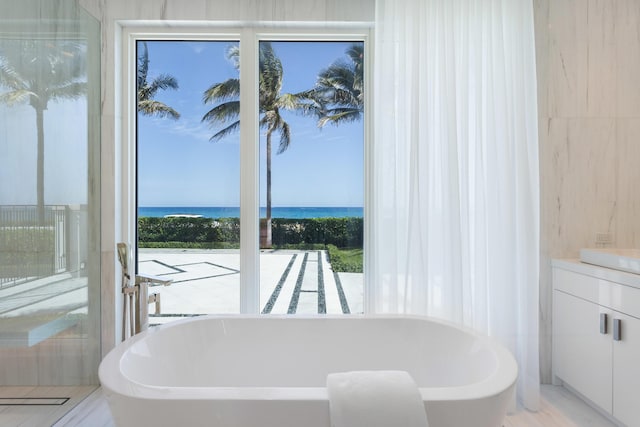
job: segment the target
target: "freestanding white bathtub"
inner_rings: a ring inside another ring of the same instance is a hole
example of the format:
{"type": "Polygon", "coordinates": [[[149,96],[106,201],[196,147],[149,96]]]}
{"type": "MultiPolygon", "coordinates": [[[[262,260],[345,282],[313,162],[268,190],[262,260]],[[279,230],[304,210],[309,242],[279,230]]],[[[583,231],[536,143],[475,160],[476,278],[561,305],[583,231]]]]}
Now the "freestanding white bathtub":
{"type": "Polygon", "coordinates": [[[409,372],[420,388],[430,427],[499,427],[511,400],[517,375],[516,362],[508,351],[488,338],[450,324],[422,317],[339,316],[297,317],[256,316],[252,317],[208,316],[174,323],[151,329],[120,344],[106,356],[99,368],[99,376],[117,427],[146,425],[159,426],[280,427],[330,427],[329,407],[325,384],[328,373],[362,370],[403,370],[409,372]]]}

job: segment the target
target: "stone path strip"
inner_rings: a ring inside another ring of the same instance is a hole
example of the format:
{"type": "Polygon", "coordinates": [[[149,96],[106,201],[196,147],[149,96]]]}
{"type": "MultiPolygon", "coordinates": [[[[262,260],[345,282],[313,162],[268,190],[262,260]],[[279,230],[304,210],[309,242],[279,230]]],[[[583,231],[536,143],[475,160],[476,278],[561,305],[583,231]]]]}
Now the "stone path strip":
{"type": "Polygon", "coordinates": [[[317,256],[318,267],[317,272],[318,296],[318,314],[326,314],[326,301],[324,284],[324,280],[322,260],[322,252],[318,251],[317,256]]]}
{"type": "MultiPolygon", "coordinates": [[[[333,289],[335,293],[335,300],[339,300],[339,305],[342,314],[349,314],[350,312],[346,296],[341,284],[338,273],[330,270],[330,263],[324,264],[323,259],[326,255],[326,251],[305,252],[302,262],[299,267],[298,274],[286,313],[293,314],[301,312],[323,314],[327,314],[327,294],[325,290],[333,289]],[[331,275],[334,279],[335,289],[332,283],[325,283],[325,269],[331,271],[331,275]],[[310,311],[312,304],[314,311],[310,311]],[[329,284],[329,288],[324,287],[329,284]]],[[[261,313],[272,313],[282,289],[294,264],[295,258],[294,257],[284,271],[268,302],[261,313]]]]}
{"type": "Polygon", "coordinates": [[[272,312],[273,307],[279,296],[281,290],[287,278],[296,259],[298,254],[294,254],[291,259],[279,281],[275,288],[261,313],[264,314],[268,314],[272,312]]]}
{"type": "Polygon", "coordinates": [[[347,300],[345,296],[344,290],[342,286],[341,280],[338,273],[334,271],[333,274],[340,300],[341,306],[344,315],[345,314],[351,314],[347,300]]]}
{"type": "MultiPolygon", "coordinates": [[[[263,314],[336,314],[363,313],[363,275],[356,273],[333,273],[326,251],[273,250],[260,252],[260,309],[263,314]]],[[[238,313],[240,297],[240,276],[239,253],[228,250],[194,250],[172,249],[158,250],[140,249],[139,272],[173,279],[173,285],[165,287],[154,287],[149,291],[161,293],[162,299],[161,317],[174,318],[182,315],[238,313]]]]}
{"type": "Polygon", "coordinates": [[[306,267],[309,253],[306,252],[303,259],[299,272],[293,294],[292,294],[288,309],[287,314],[295,314],[297,310],[301,290],[305,274],[306,267]]]}

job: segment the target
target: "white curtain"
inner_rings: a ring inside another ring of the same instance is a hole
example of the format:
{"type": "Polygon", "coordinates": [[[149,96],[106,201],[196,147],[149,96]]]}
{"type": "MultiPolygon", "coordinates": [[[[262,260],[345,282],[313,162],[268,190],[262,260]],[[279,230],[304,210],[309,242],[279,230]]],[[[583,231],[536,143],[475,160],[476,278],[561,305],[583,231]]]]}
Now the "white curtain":
{"type": "Polygon", "coordinates": [[[532,0],[378,0],[376,5],[374,79],[374,182],[372,222],[374,278],[367,303],[369,312],[425,314],[454,321],[499,339],[514,355],[519,365],[518,396],[528,409],[537,410],[539,395],[538,311],[539,243],[539,192],[536,83],[532,0]]]}

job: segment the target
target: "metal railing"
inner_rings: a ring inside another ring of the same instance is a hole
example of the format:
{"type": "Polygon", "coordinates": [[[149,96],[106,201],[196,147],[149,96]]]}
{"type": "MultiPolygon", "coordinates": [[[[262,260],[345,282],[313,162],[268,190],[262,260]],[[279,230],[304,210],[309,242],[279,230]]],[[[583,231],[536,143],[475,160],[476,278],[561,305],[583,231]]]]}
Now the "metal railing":
{"type": "Polygon", "coordinates": [[[69,207],[57,205],[48,205],[44,207],[44,221],[39,220],[38,207],[31,205],[18,205],[8,206],[0,206],[0,289],[26,281],[44,277],[65,271],[67,267],[67,255],[69,251],[68,225],[69,207]]]}

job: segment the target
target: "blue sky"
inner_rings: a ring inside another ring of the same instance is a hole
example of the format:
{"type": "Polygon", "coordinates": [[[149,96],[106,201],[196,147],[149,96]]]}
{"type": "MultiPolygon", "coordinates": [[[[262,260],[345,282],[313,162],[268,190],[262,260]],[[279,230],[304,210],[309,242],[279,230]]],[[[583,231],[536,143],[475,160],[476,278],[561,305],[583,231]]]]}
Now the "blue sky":
{"type": "MultiPolygon", "coordinates": [[[[180,111],[181,118],[177,121],[140,115],[138,125],[139,139],[138,154],[139,206],[238,206],[240,186],[239,163],[239,135],[235,134],[215,143],[208,140],[219,128],[211,129],[199,120],[213,105],[202,104],[202,94],[212,84],[237,76],[237,72],[225,56],[230,42],[155,42],[147,42],[149,53],[149,78],[165,73],[175,76],[181,89],[160,91],[155,98],[180,111]]],[[[333,127],[329,125],[320,130],[313,119],[286,112],[284,116],[292,131],[291,145],[287,151],[275,156],[279,135],[274,136],[274,154],[272,160],[272,194],[273,206],[363,206],[363,121],[333,127]]],[[[343,56],[350,42],[274,42],[273,46],[282,62],[284,70],[283,92],[293,93],[313,87],[318,72],[343,56]]],[[[260,149],[261,180],[261,206],[265,201],[264,140],[260,149]]]]}
{"type": "MultiPolygon", "coordinates": [[[[87,104],[84,98],[73,100],[63,100],[59,102],[50,102],[44,114],[45,162],[44,176],[45,186],[45,204],[87,204],[87,175],[88,171],[87,152],[87,104]]],[[[10,107],[0,103],[0,114],[4,119],[0,121],[0,205],[32,205],[36,203],[37,149],[37,138],[35,110],[27,104],[20,104],[10,107]]]]}
{"type": "MultiPolygon", "coordinates": [[[[44,204],[88,204],[88,132],[96,129],[89,127],[87,110],[88,106],[85,96],[74,99],[50,99],[43,116],[44,140],[44,204]]],[[[11,105],[0,103],[0,192],[0,205],[32,205],[36,203],[37,195],[36,187],[37,167],[37,131],[35,110],[25,101],[11,105]]],[[[23,44],[24,40],[3,38],[0,42],[0,50],[13,49],[23,44]]],[[[57,42],[50,40],[42,40],[42,48],[48,50],[57,42]]],[[[0,94],[10,90],[6,87],[0,87],[0,94]]]]}

